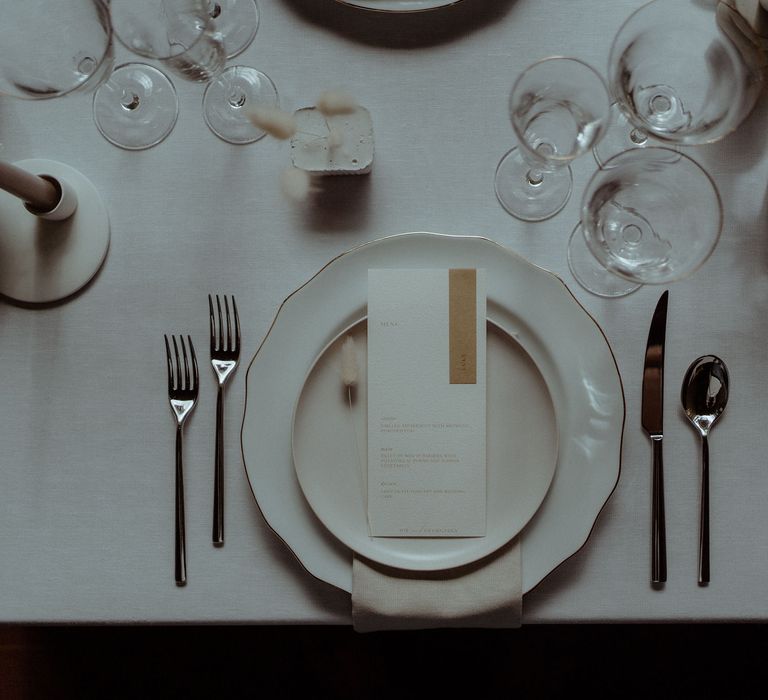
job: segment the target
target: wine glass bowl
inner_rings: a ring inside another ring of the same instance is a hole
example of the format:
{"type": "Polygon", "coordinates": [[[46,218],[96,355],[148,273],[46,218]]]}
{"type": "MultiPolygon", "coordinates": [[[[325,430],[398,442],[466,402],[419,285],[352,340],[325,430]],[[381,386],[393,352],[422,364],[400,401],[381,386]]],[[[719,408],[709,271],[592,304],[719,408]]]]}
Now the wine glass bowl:
{"type": "Polygon", "coordinates": [[[541,221],[560,211],[568,200],[572,187],[572,176],[568,163],[587,152],[600,140],[609,120],[610,102],[604,81],[590,66],[576,59],[561,57],[549,57],[530,65],[516,80],[509,97],[509,114],[519,145],[504,156],[497,167],[495,178],[496,196],[510,214],[527,221],[541,221]]]}
{"type": "Polygon", "coordinates": [[[112,30],[108,8],[98,0],[69,0],[65,2],[51,2],[47,0],[19,0],[0,3],[3,13],[0,31],[0,93],[23,99],[48,99],[95,88],[106,80],[112,70],[113,60],[112,30]]]}
{"type": "Polygon", "coordinates": [[[516,82],[510,94],[509,109],[512,125],[521,147],[527,151],[529,157],[543,167],[568,163],[589,150],[600,137],[606,125],[606,115],[609,108],[605,85],[601,77],[590,67],[575,59],[555,57],[542,60],[525,71],[516,82]]]}
{"type": "Polygon", "coordinates": [[[215,31],[207,0],[112,0],[111,9],[115,36],[132,52],[140,56],[157,60],[182,78],[196,82],[207,82],[222,70],[226,61],[226,54],[221,35],[215,31]]]}
{"type": "Polygon", "coordinates": [[[757,65],[759,61],[743,42],[740,46],[733,38],[735,33],[728,30],[727,16],[716,9],[717,3],[694,0],[653,0],[630,15],[618,32],[610,50],[608,80],[610,89],[620,108],[633,126],[668,144],[695,145],[717,141],[735,129],[753,108],[762,86],[762,77],[757,65]],[[685,22],[670,21],[670,8],[673,4],[680,17],[685,17],[685,22]]]}
{"type": "Polygon", "coordinates": [[[708,174],[692,159],[676,151],[665,148],[651,147],[627,151],[609,160],[604,167],[595,173],[585,189],[581,212],[581,222],[572,235],[569,247],[569,265],[578,282],[590,291],[603,296],[621,296],[644,284],[666,284],[689,276],[709,258],[719,239],[723,224],[722,203],[716,186],[708,174]],[[591,258],[583,255],[584,243],[591,258]]]}

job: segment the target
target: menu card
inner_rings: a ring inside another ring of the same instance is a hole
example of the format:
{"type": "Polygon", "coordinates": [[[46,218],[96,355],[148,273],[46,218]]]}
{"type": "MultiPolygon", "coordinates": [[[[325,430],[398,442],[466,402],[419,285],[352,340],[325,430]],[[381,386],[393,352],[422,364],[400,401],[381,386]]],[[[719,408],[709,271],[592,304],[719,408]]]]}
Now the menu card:
{"type": "Polygon", "coordinates": [[[486,466],[485,449],[486,427],[486,298],[484,270],[467,269],[371,269],[368,274],[368,515],[371,536],[391,537],[455,537],[484,536],[486,526],[486,466]]]}

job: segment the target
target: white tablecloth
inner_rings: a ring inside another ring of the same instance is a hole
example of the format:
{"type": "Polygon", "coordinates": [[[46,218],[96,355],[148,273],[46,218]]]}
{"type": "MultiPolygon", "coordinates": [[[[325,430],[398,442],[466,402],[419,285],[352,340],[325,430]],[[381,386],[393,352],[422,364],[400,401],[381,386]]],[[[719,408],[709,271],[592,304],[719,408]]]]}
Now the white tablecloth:
{"type": "Polygon", "coordinates": [[[768,620],[768,442],[765,427],[768,268],[766,229],[768,166],[765,98],[738,132],[716,145],[691,150],[719,185],[725,205],[725,232],[713,256],[693,278],[669,286],[665,444],[668,582],[663,592],[650,588],[650,446],[640,427],[641,374],[648,324],[661,288],[645,288],[622,300],[602,300],[583,291],[567,272],[566,242],[577,219],[581,192],[595,165],[590,155],[574,163],[574,197],[560,214],[544,224],[523,224],[503,212],[493,193],[493,169],[514,140],[507,112],[508,90],[519,71],[541,57],[556,54],[578,57],[604,70],[612,36],[640,0],[467,0],[450,9],[418,15],[385,16],[363,12],[326,0],[261,0],[262,20],[257,40],[235,62],[255,66],[273,77],[286,110],[312,104],[322,88],[342,87],[356,96],[373,114],[376,143],[375,169],[369,177],[339,179],[317,207],[298,206],[281,197],[277,176],[290,159],[287,144],[268,139],[242,148],[223,143],[208,130],[201,116],[202,86],[175,79],[182,107],[178,124],[166,142],[144,152],[122,152],[103,139],[93,125],[89,95],[35,103],[0,97],[0,159],[51,158],[73,165],[94,180],[108,204],[112,223],[112,245],[101,273],[82,294],[62,305],[37,310],[0,302],[0,622],[153,622],[350,623],[350,596],[312,578],[262,520],[242,469],[239,436],[244,398],[245,364],[227,390],[227,545],[215,550],[210,543],[216,381],[207,364],[207,293],[235,293],[240,310],[246,363],[254,353],[283,298],[340,251],[384,235],[416,230],[488,236],[562,277],[604,330],[615,352],[624,382],[628,408],[621,479],[586,546],[525,597],[523,622],[768,620]],[[679,409],[679,385],[689,361],[711,352],[726,360],[732,379],[731,401],[711,440],[712,584],[697,587],[699,443],[679,409]],[[202,397],[186,433],[188,586],[178,590],[172,578],[173,425],[165,394],[163,333],[190,332],[202,355],[202,397]]]}

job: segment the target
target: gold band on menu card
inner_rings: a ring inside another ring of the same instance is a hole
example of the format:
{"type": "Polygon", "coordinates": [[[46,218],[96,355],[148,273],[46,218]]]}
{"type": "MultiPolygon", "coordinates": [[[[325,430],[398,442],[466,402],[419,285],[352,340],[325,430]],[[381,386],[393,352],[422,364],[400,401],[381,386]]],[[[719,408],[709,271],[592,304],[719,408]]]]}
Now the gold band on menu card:
{"type": "Polygon", "coordinates": [[[477,313],[477,275],[475,269],[449,269],[449,352],[450,384],[477,384],[477,339],[476,335],[477,313]]]}

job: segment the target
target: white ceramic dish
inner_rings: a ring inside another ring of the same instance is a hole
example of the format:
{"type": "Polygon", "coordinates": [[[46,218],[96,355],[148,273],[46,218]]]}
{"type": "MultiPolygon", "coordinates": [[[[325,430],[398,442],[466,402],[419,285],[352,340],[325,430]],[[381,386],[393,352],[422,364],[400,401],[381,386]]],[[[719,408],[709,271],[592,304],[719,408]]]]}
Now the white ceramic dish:
{"type": "Polygon", "coordinates": [[[547,496],[522,533],[523,591],[528,592],[557,566],[585,545],[598,514],[616,486],[619,474],[625,407],[618,367],[602,331],[560,279],[486,238],[420,233],[396,235],[365,244],[337,257],[283,302],[268,333],[251,362],[246,377],[246,401],[241,437],[244,464],[249,482],[263,516],[312,575],[349,592],[352,586],[352,552],[324,527],[305,500],[291,462],[291,425],[294,403],[319,349],[327,345],[342,328],[365,316],[368,268],[380,267],[474,267],[486,269],[489,312],[536,361],[551,394],[557,412],[559,439],[558,464],[547,496]]]}
{"type": "Polygon", "coordinates": [[[370,537],[366,512],[367,440],[366,322],[362,320],[344,330],[320,352],[309,373],[295,406],[292,438],[294,465],[303,493],[316,515],[333,535],[353,551],[369,559],[401,569],[426,571],[453,568],[481,559],[517,536],[543,501],[553,477],[557,460],[557,431],[555,410],[546,384],[533,359],[510,336],[492,322],[488,324],[486,384],[487,388],[487,525],[485,537],[443,538],[370,537]],[[340,378],[341,346],[347,336],[353,337],[361,374],[351,406],[340,378]]]}
{"type": "Polygon", "coordinates": [[[335,0],[343,4],[367,10],[394,13],[410,13],[436,9],[456,4],[462,0],[335,0]]]}

